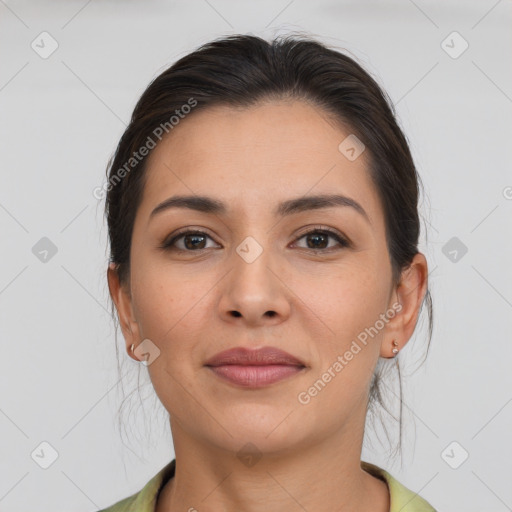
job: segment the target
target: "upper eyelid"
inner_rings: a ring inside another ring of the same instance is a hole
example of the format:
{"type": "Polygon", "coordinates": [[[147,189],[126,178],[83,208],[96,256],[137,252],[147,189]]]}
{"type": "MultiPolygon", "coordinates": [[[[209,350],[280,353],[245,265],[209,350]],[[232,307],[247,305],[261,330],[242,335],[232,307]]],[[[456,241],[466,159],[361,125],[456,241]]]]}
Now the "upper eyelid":
{"type": "MultiPolygon", "coordinates": [[[[335,228],[325,225],[318,224],[314,224],[305,227],[303,232],[298,235],[299,237],[308,234],[312,231],[324,231],[331,232],[340,236],[341,237],[348,238],[341,231],[335,228]]],[[[192,233],[196,233],[205,234],[213,238],[216,238],[208,232],[208,228],[200,227],[186,227],[179,229],[172,234],[167,237],[169,239],[186,234],[192,233]]]]}

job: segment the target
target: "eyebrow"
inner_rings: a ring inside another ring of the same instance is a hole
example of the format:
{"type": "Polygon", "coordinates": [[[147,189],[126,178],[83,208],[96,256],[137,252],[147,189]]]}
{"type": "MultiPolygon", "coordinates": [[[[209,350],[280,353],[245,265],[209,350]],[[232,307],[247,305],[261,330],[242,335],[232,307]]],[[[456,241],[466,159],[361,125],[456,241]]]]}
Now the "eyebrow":
{"type": "MultiPolygon", "coordinates": [[[[368,214],[360,204],[355,200],[347,196],[334,194],[323,194],[325,195],[307,196],[287,200],[279,204],[273,212],[275,216],[285,217],[306,211],[320,209],[336,207],[351,207],[366,219],[371,224],[368,214]]],[[[224,203],[216,199],[205,196],[173,196],[163,201],[154,208],[150,215],[150,220],[159,213],[174,208],[183,208],[210,214],[220,215],[224,215],[228,213],[228,208],[224,203]]]]}

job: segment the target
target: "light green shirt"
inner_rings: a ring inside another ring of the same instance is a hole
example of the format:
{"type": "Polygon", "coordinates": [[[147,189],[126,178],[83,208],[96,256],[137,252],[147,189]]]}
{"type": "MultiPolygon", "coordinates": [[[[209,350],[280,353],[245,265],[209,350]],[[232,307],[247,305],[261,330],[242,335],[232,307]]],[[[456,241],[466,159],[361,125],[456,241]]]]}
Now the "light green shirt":
{"type": "MultiPolygon", "coordinates": [[[[138,492],[98,512],[154,512],[159,492],[169,480],[174,476],[176,459],[174,459],[165,466],[138,492]]],[[[405,487],[386,471],[377,466],[361,460],[361,466],[364,470],[386,482],[388,486],[390,494],[390,512],[436,512],[436,510],[426,501],[417,494],[405,487]]]]}

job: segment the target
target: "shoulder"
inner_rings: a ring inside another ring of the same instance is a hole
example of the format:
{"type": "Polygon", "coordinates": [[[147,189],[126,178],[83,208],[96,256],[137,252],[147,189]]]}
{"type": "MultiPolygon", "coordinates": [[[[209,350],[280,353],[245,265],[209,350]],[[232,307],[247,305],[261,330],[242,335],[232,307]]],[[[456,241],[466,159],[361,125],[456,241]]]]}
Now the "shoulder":
{"type": "Polygon", "coordinates": [[[157,498],[159,492],[168,480],[174,476],[175,466],[175,458],[148,481],[146,485],[141,490],[134,494],[117,502],[110,506],[97,512],[154,512],[157,498]]]}
{"type": "Polygon", "coordinates": [[[376,465],[361,460],[361,467],[371,474],[380,478],[386,482],[388,486],[390,494],[390,512],[437,512],[435,508],[418,494],[414,492],[406,487],[393,477],[390,473],[376,465]]]}

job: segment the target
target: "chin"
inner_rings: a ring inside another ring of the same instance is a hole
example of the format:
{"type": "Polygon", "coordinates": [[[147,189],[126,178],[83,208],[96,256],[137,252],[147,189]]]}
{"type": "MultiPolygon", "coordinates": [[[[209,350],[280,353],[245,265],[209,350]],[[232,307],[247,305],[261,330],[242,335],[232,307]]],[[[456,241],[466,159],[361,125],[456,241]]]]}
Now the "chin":
{"type": "MultiPolygon", "coordinates": [[[[292,450],[303,443],[308,436],[304,429],[304,425],[297,425],[298,416],[288,415],[291,411],[284,408],[269,411],[268,406],[261,409],[254,405],[246,413],[238,412],[232,416],[228,415],[224,416],[226,421],[222,424],[230,434],[221,429],[215,431],[220,434],[220,438],[216,440],[216,444],[224,445],[224,448],[237,452],[247,445],[246,450],[250,451],[252,446],[261,453],[269,454],[292,450]]],[[[212,436],[211,429],[207,434],[212,436]]]]}
{"type": "Polygon", "coordinates": [[[210,440],[219,448],[235,453],[238,458],[243,459],[245,455],[257,458],[263,456],[278,456],[284,453],[298,450],[303,441],[302,439],[291,436],[287,433],[278,433],[275,431],[268,436],[268,432],[261,432],[254,429],[248,430],[232,431],[233,437],[227,437],[223,436],[222,439],[210,440]]]}

